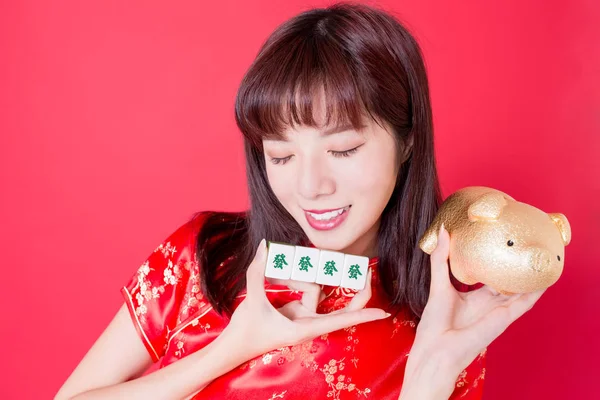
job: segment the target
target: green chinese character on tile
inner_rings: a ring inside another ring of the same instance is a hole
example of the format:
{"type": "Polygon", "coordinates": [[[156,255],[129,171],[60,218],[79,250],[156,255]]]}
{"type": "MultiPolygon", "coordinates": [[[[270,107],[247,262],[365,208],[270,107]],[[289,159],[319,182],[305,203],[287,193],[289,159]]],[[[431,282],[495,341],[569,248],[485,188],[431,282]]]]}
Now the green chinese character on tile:
{"type": "Polygon", "coordinates": [[[333,272],[337,272],[338,271],[335,266],[335,261],[331,260],[325,263],[324,270],[324,274],[327,275],[333,276],[333,272]]]}
{"type": "Polygon", "coordinates": [[[285,255],[283,254],[277,254],[274,259],[273,264],[274,262],[274,268],[282,269],[284,268],[283,265],[288,265],[288,264],[285,259],[285,255]]]}
{"type": "Polygon", "coordinates": [[[362,277],[362,273],[360,272],[360,268],[358,264],[353,264],[355,265],[351,265],[349,271],[349,278],[352,279],[358,279],[358,275],[361,275],[362,277]]]}
{"type": "Polygon", "coordinates": [[[312,267],[311,268],[314,266],[310,263],[310,257],[308,256],[303,256],[305,257],[301,257],[299,261],[300,268],[298,269],[301,271],[308,271],[308,267],[312,267]]]}

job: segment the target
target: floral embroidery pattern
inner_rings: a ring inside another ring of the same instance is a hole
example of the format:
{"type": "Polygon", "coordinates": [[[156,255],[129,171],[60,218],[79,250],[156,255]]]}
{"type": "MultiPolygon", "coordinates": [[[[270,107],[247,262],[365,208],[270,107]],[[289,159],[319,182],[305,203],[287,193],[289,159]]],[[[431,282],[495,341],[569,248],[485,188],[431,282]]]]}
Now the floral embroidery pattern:
{"type": "Polygon", "coordinates": [[[331,292],[327,293],[326,297],[323,301],[319,306],[319,312],[328,313],[338,310],[346,306],[351,300],[357,292],[356,290],[346,288],[338,287],[334,287],[336,288],[331,288],[331,292]]]}
{"type": "MultiPolygon", "coordinates": [[[[344,328],[344,331],[348,334],[347,339],[348,344],[347,345],[344,349],[345,351],[349,351],[350,352],[355,353],[356,348],[354,347],[359,343],[359,339],[355,338],[354,337],[353,335],[356,331],[356,326],[350,326],[352,327],[344,328]]],[[[355,369],[357,367],[358,359],[359,358],[353,357],[351,360],[354,365],[355,369]]]]}
{"type": "Polygon", "coordinates": [[[467,370],[466,369],[462,371],[457,378],[456,385],[456,387],[463,387],[466,383],[467,370]]]}
{"type": "Polygon", "coordinates": [[[184,264],[184,268],[189,272],[190,279],[189,277],[188,289],[183,296],[182,303],[178,317],[177,324],[181,323],[202,309],[208,306],[204,296],[201,292],[200,287],[200,276],[198,263],[195,261],[189,261],[184,264]]]}
{"type": "MultiPolygon", "coordinates": [[[[468,386],[469,382],[467,378],[467,369],[463,370],[459,375],[456,382],[456,387],[459,388],[463,387],[467,387],[463,394],[462,392],[461,398],[466,396],[469,392],[469,391],[478,387],[480,381],[485,378],[486,368],[482,368],[480,373],[473,381],[470,386],[468,386]]],[[[481,362],[482,358],[486,355],[487,351],[486,347],[478,356],[475,362],[481,362]]]]}
{"type": "Polygon", "coordinates": [[[175,285],[181,277],[181,270],[178,265],[174,265],[170,259],[167,267],[164,271],[164,280],[165,284],[175,285]]]}
{"type": "Polygon", "coordinates": [[[273,400],[281,398],[282,400],[284,397],[284,396],[287,392],[287,390],[285,390],[279,394],[274,393],[269,399],[269,400],[273,400]]]}
{"type": "Polygon", "coordinates": [[[155,252],[161,251],[165,258],[172,257],[176,252],[176,248],[168,241],[165,243],[163,243],[158,246],[154,251],[155,252]]]}
{"type": "Polygon", "coordinates": [[[299,358],[300,362],[300,365],[314,372],[318,369],[318,365],[314,359],[314,354],[318,351],[318,347],[313,340],[289,347],[284,347],[267,353],[243,364],[238,368],[243,369],[247,368],[251,369],[255,367],[259,361],[262,362],[262,365],[267,365],[273,362],[280,366],[287,362],[292,362],[299,358]]]}
{"type": "Polygon", "coordinates": [[[480,375],[474,380],[471,386],[467,388],[463,394],[462,393],[461,398],[466,396],[471,390],[477,388],[479,384],[479,382],[485,378],[486,368],[482,368],[480,375]]]}
{"type": "MultiPolygon", "coordinates": [[[[166,267],[163,272],[165,285],[153,286],[152,282],[148,277],[150,271],[155,271],[150,266],[150,257],[138,268],[137,275],[137,284],[134,290],[140,288],[135,297],[137,304],[135,308],[135,312],[141,323],[146,323],[146,314],[148,309],[147,302],[158,299],[165,291],[166,285],[176,285],[182,277],[182,271],[180,267],[176,265],[169,259],[166,267]]],[[[166,259],[176,253],[176,248],[170,244],[170,241],[160,245],[154,250],[154,253],[161,252],[166,259]]]]}
{"type": "Polygon", "coordinates": [[[177,350],[174,353],[176,357],[181,358],[185,352],[184,346],[185,344],[184,340],[185,338],[185,334],[181,333],[180,337],[176,342],[176,346],[177,350]]]}
{"type": "Polygon", "coordinates": [[[211,327],[209,323],[207,323],[203,324],[199,322],[199,319],[194,319],[196,320],[192,321],[191,326],[198,326],[205,331],[206,334],[211,327]]]}
{"type": "Polygon", "coordinates": [[[344,370],[345,367],[344,358],[338,361],[332,359],[319,370],[325,375],[325,380],[331,390],[328,390],[327,397],[339,400],[341,392],[344,390],[350,392],[356,391],[357,394],[366,397],[371,391],[368,387],[363,390],[356,387],[356,386],[352,381],[350,377],[343,374],[338,375],[336,379],[336,374],[344,370]]]}
{"type": "Polygon", "coordinates": [[[152,282],[148,279],[148,275],[151,270],[148,260],[138,268],[137,281],[137,286],[139,289],[135,297],[137,304],[135,311],[136,314],[142,323],[144,323],[146,319],[147,307],[145,302],[159,298],[161,293],[164,293],[164,287],[152,287],[152,282]]]}
{"type": "Polygon", "coordinates": [[[405,327],[416,328],[416,322],[413,320],[400,320],[396,317],[394,317],[392,321],[392,322],[394,326],[391,337],[393,337],[399,332],[402,327],[405,327]]]}

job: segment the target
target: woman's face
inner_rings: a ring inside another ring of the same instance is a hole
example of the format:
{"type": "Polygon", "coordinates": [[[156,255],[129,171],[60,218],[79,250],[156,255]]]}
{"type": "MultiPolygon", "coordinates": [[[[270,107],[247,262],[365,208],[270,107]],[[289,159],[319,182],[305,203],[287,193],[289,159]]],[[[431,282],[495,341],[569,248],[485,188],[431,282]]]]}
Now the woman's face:
{"type": "MultiPolygon", "coordinates": [[[[381,214],[388,202],[394,189],[398,170],[395,141],[390,127],[386,124],[384,129],[371,119],[365,118],[363,127],[359,132],[350,127],[323,126],[319,128],[302,126],[285,130],[286,141],[263,140],[267,176],[273,192],[285,208],[300,225],[313,245],[319,248],[339,251],[350,254],[363,255],[371,257],[377,255],[377,235],[381,214]]],[[[315,115],[316,120],[323,115],[322,111],[315,115]]]]}

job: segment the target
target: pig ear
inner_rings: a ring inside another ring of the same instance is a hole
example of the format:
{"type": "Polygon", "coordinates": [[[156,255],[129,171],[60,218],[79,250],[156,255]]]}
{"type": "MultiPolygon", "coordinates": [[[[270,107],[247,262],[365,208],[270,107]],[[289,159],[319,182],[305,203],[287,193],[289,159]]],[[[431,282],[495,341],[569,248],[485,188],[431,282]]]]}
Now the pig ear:
{"type": "Polygon", "coordinates": [[[569,244],[571,240],[571,230],[570,225],[565,215],[558,213],[548,213],[549,216],[553,221],[559,230],[565,246],[569,244]]]}
{"type": "Polygon", "coordinates": [[[487,220],[497,220],[500,216],[503,209],[507,204],[507,202],[503,194],[496,192],[490,192],[481,196],[470,205],[468,211],[468,217],[470,221],[487,220]]]}

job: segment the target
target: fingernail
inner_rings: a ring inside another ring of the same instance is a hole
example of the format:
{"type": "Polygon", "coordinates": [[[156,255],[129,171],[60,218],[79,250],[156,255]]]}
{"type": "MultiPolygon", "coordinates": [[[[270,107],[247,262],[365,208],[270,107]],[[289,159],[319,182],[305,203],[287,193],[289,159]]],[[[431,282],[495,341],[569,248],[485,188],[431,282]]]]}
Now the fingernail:
{"type": "Polygon", "coordinates": [[[439,233],[441,234],[444,230],[445,228],[444,229],[444,224],[442,221],[442,224],[441,224],[439,233]]]}
{"type": "Polygon", "coordinates": [[[383,318],[387,318],[392,315],[389,313],[385,313],[385,317],[383,318]]]}
{"type": "Polygon", "coordinates": [[[265,251],[265,246],[266,240],[263,238],[260,242],[258,246],[257,253],[262,256],[265,251]]]}

